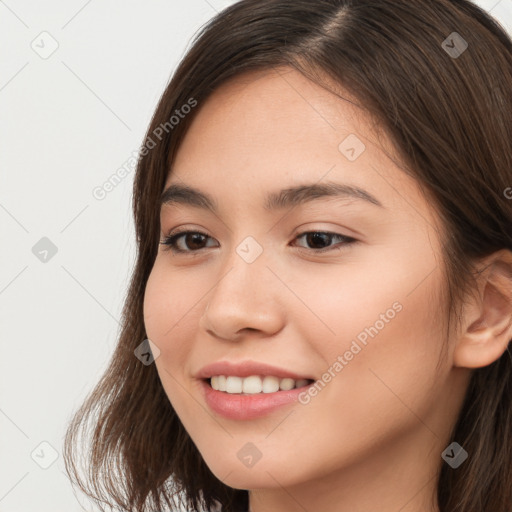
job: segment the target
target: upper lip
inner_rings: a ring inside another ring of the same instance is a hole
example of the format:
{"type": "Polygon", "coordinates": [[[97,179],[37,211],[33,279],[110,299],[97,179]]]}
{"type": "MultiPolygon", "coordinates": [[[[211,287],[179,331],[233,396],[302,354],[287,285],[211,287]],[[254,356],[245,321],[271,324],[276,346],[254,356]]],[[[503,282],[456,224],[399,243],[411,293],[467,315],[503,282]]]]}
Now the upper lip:
{"type": "Polygon", "coordinates": [[[273,376],[281,378],[291,378],[295,380],[306,379],[314,380],[312,377],[299,374],[295,372],[286,369],[260,362],[246,360],[241,362],[218,361],[205,366],[196,374],[196,378],[205,379],[220,375],[229,376],[247,377],[254,375],[273,376]]]}

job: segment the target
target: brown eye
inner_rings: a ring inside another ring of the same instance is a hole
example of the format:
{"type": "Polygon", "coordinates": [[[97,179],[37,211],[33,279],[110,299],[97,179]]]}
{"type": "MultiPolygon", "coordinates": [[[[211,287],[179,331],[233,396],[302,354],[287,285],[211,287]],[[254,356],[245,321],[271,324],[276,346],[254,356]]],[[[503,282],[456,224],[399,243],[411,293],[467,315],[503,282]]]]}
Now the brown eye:
{"type": "Polygon", "coordinates": [[[357,241],[356,239],[335,233],[314,231],[312,232],[306,232],[296,237],[296,240],[303,238],[310,247],[305,247],[310,249],[314,252],[325,252],[334,249],[341,249],[341,247],[336,247],[339,243],[332,247],[330,244],[334,238],[340,240],[342,245],[348,245],[357,241]]]}
{"type": "Polygon", "coordinates": [[[212,238],[205,234],[206,233],[191,231],[185,231],[165,237],[161,244],[167,246],[165,250],[171,250],[172,252],[183,253],[188,253],[197,252],[205,248],[204,244],[207,239],[212,238]]]}
{"type": "Polygon", "coordinates": [[[193,250],[197,250],[202,248],[201,244],[204,243],[205,236],[199,233],[188,233],[183,236],[183,241],[186,248],[193,250]]]}

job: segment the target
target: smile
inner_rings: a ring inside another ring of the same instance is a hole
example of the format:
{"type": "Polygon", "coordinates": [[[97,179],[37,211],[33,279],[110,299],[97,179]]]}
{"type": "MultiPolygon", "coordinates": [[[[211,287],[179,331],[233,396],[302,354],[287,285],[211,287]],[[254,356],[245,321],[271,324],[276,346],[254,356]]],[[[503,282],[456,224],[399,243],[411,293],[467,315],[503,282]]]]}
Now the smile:
{"type": "Polygon", "coordinates": [[[311,379],[300,379],[296,380],[291,378],[282,378],[268,375],[264,376],[254,375],[246,377],[220,375],[210,377],[210,386],[215,390],[231,394],[243,394],[250,395],[262,393],[272,393],[280,391],[288,391],[297,388],[301,388],[313,382],[311,379]]]}
{"type": "Polygon", "coordinates": [[[204,379],[200,380],[204,400],[211,411],[230,420],[251,420],[265,416],[287,405],[298,403],[299,394],[304,392],[313,381],[311,379],[295,381],[294,379],[280,379],[268,375],[263,378],[259,376],[252,376],[244,378],[232,376],[215,376],[211,379],[204,379]],[[215,389],[211,384],[212,380],[214,386],[224,385],[231,391],[215,389]],[[279,390],[273,391],[278,383],[279,390]],[[249,388],[253,392],[243,392],[249,388]],[[261,387],[262,391],[254,391],[261,387]],[[263,391],[264,384],[267,391],[263,391]],[[281,385],[285,388],[291,389],[281,389],[281,385]]]}

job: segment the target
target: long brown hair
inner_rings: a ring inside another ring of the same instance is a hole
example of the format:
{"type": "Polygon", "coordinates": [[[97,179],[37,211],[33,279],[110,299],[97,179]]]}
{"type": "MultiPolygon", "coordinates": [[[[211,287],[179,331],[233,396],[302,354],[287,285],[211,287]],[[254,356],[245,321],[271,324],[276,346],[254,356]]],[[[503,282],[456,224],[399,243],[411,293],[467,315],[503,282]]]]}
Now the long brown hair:
{"type": "MultiPolygon", "coordinates": [[[[501,249],[512,250],[512,202],[505,192],[512,184],[512,41],[502,26],[483,10],[466,0],[241,0],[218,14],[199,31],[163,94],[151,122],[139,156],[133,191],[133,205],[137,242],[137,258],[123,312],[118,345],[103,377],[70,422],[64,445],[65,466],[72,480],[97,503],[132,511],[160,510],[165,504],[176,511],[174,493],[179,490],[188,511],[199,511],[221,502],[224,512],[248,509],[248,491],[229,488],[212,474],[171,406],[162,386],[154,364],[145,366],[134,355],[134,350],[146,337],[143,316],[144,289],[157,254],[159,239],[159,200],[177,149],[193,118],[210,93],[236,74],[290,65],[324,88],[336,83],[356,98],[360,107],[376,119],[395,146],[403,168],[429,195],[443,225],[442,239],[448,319],[459,319],[465,294],[474,289],[475,261],[501,249]],[[83,461],[82,434],[91,442],[88,457],[83,461]],[[79,461],[86,464],[85,475],[80,475],[79,461]],[[171,120],[176,110],[187,114],[171,120]],[[197,108],[183,109],[197,101],[197,108]]],[[[456,471],[445,464],[440,468],[437,496],[441,512],[512,512],[512,360],[508,351],[493,364],[474,370],[461,413],[451,435],[471,456],[456,471]]]]}

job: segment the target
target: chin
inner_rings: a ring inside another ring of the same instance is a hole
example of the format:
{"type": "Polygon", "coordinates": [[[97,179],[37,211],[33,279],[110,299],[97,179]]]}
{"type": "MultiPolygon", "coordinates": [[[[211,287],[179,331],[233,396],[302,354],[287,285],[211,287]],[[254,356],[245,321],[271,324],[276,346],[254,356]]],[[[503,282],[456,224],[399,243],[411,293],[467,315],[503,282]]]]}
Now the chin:
{"type": "Polygon", "coordinates": [[[290,473],[290,468],[283,467],[278,460],[274,461],[271,460],[264,462],[262,458],[251,467],[247,467],[235,457],[235,460],[220,460],[214,456],[213,464],[209,464],[210,460],[204,459],[210,470],[216,477],[226,485],[235,489],[245,490],[263,488],[278,488],[282,486],[288,486],[297,483],[290,473]]]}
{"type": "Polygon", "coordinates": [[[287,486],[291,484],[288,482],[283,482],[284,475],[274,474],[270,469],[268,473],[264,470],[257,470],[256,468],[248,469],[241,469],[238,467],[232,467],[232,473],[226,476],[226,473],[222,474],[215,473],[215,476],[221,480],[226,485],[232,488],[242,490],[246,490],[268,488],[278,488],[282,485],[287,486]]]}

